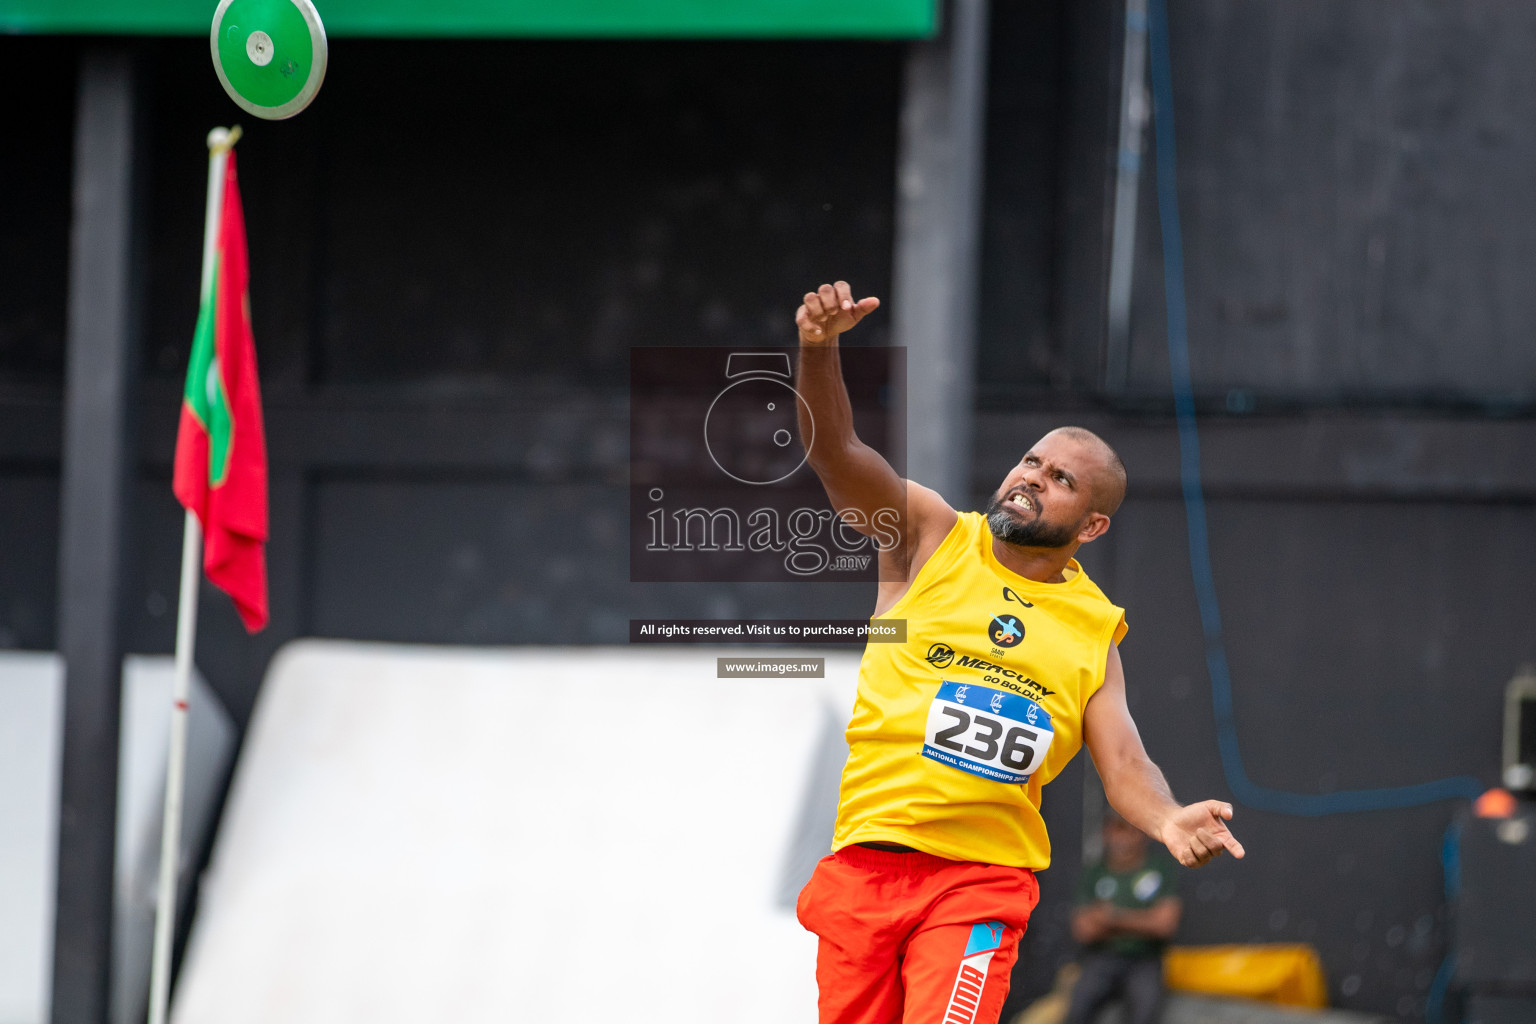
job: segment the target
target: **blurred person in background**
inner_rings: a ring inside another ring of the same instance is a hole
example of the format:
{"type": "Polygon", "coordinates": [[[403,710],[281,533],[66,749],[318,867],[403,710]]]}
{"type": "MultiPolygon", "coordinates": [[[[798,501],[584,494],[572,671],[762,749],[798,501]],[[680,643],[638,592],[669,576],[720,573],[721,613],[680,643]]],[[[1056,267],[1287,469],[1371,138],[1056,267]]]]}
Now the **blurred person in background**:
{"type": "Polygon", "coordinates": [[[1166,854],[1151,847],[1147,837],[1112,809],[1106,809],[1103,827],[1103,857],[1085,869],[1080,879],[1071,924],[1073,938],[1084,947],[1080,974],[1072,993],[1066,1024],[1090,1024],[1104,1004],[1117,996],[1126,1000],[1129,1024],[1155,1024],[1160,1020],[1163,997],[1163,950],[1179,926],[1182,908],[1175,884],[1178,865],[1166,854]]]}

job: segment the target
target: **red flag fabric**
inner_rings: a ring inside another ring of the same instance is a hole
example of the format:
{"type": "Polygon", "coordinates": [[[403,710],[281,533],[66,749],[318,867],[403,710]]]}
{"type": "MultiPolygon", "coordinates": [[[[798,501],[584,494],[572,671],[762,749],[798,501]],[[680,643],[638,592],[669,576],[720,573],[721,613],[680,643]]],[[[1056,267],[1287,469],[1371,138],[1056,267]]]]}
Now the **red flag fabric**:
{"type": "Polygon", "coordinates": [[[264,547],[268,534],[266,449],[248,294],[248,263],[244,221],[237,179],[235,152],[228,153],[215,253],[212,293],[202,296],[180,416],[173,487],[180,504],[197,516],[204,534],[204,569],[210,580],[230,595],[248,632],[260,631],[269,619],[264,547]]]}

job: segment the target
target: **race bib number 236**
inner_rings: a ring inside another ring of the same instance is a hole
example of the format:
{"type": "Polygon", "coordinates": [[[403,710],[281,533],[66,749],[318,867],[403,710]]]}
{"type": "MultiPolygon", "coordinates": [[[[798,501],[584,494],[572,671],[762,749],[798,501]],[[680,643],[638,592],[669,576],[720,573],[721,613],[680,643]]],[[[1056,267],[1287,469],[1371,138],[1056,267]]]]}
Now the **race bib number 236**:
{"type": "Polygon", "coordinates": [[[1043,762],[1054,735],[1049,714],[1030,698],[990,687],[944,681],[930,706],[922,755],[987,779],[1013,784],[1026,782],[1043,762]]]}

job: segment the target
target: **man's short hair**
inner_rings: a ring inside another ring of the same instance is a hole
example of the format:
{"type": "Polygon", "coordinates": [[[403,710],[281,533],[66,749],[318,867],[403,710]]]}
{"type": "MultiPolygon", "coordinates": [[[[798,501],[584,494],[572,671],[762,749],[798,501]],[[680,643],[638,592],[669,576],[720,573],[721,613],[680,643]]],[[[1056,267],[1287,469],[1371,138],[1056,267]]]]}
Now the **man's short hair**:
{"type": "Polygon", "coordinates": [[[1117,452],[1095,432],[1079,426],[1069,425],[1054,429],[1053,433],[1060,433],[1097,449],[1105,461],[1105,472],[1096,475],[1093,484],[1094,510],[1106,516],[1113,516],[1120,506],[1125,496],[1127,476],[1124,464],[1117,452]]]}

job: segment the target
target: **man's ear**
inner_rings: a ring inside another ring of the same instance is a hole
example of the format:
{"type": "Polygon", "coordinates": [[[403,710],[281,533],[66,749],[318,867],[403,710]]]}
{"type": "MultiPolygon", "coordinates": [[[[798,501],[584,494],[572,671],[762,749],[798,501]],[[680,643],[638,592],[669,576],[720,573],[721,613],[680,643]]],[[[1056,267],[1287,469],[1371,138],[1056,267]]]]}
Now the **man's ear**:
{"type": "Polygon", "coordinates": [[[1103,535],[1109,528],[1111,522],[1110,517],[1098,512],[1091,512],[1077,535],[1078,543],[1087,543],[1103,535]]]}

